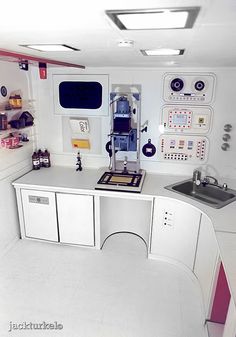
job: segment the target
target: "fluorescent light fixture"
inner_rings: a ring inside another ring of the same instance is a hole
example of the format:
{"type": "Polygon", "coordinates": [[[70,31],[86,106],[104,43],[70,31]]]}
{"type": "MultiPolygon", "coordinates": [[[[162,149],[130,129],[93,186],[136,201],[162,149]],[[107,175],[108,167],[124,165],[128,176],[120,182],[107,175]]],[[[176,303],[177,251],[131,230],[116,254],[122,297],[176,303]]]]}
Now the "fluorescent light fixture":
{"type": "Polygon", "coordinates": [[[47,51],[51,52],[58,51],[79,51],[79,49],[74,48],[64,44],[32,44],[28,45],[20,45],[24,47],[25,47],[39,51],[43,51],[47,52],[47,51]]]}
{"type": "Polygon", "coordinates": [[[184,49],[168,49],[160,48],[162,49],[157,49],[141,50],[141,53],[145,56],[170,56],[183,55],[184,51],[184,49]]]}
{"type": "Polygon", "coordinates": [[[106,13],[111,20],[122,30],[129,30],[162,29],[173,29],[192,28],[201,7],[181,7],[179,8],[153,9],[133,10],[107,10],[106,13]]]}
{"type": "Polygon", "coordinates": [[[165,12],[155,13],[137,14],[133,15],[127,14],[118,15],[118,18],[124,25],[128,30],[133,29],[158,29],[179,28],[183,28],[187,22],[188,12],[177,12],[163,11],[165,12]]]}

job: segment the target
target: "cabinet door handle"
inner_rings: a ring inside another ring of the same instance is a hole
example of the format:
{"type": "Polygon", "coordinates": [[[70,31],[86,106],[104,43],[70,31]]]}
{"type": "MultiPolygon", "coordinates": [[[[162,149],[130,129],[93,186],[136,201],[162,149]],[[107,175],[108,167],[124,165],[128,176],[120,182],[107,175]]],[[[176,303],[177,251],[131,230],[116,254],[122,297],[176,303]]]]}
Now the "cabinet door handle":
{"type": "Polygon", "coordinates": [[[40,204],[49,205],[49,199],[48,197],[44,197],[38,196],[30,195],[28,196],[29,202],[30,203],[35,203],[40,204]]]}

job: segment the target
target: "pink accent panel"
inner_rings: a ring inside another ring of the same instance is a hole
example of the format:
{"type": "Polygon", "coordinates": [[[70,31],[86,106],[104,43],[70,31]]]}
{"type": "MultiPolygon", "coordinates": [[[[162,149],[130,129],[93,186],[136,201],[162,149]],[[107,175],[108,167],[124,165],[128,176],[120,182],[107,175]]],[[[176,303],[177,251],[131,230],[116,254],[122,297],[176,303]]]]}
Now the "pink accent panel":
{"type": "Polygon", "coordinates": [[[228,309],[231,295],[229,289],[224,269],[222,264],[221,262],[217,283],[216,290],[214,298],[212,310],[210,319],[211,321],[223,324],[225,323],[228,309]]]}

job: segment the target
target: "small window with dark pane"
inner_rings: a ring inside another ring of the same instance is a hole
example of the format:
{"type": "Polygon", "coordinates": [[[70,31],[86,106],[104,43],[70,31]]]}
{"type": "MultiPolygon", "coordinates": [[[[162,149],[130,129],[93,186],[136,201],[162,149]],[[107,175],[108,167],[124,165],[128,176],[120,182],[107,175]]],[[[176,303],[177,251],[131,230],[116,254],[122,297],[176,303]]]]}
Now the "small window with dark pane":
{"type": "Polygon", "coordinates": [[[99,82],[75,81],[64,81],[59,84],[59,98],[60,104],[63,108],[70,109],[99,109],[102,104],[102,86],[99,82]]]}

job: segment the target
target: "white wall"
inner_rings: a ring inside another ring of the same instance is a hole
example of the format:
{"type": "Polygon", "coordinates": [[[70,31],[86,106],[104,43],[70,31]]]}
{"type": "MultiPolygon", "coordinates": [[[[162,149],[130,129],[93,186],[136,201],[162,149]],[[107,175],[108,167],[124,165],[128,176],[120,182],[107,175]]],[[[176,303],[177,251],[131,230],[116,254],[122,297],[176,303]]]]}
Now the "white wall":
{"type": "MultiPolygon", "coordinates": [[[[32,141],[21,148],[13,150],[7,150],[0,148],[0,227],[0,257],[19,237],[19,227],[15,194],[14,189],[11,184],[11,182],[31,169],[31,155],[33,147],[32,141]]],[[[20,70],[17,63],[4,62],[0,61],[0,86],[5,85],[8,91],[8,95],[5,98],[0,95],[0,104],[3,105],[7,100],[11,91],[20,89],[22,94],[22,98],[27,101],[30,97],[30,93],[28,77],[28,73],[20,70]]]]}
{"type": "MultiPolygon", "coordinates": [[[[142,101],[141,118],[142,122],[149,119],[148,132],[142,134],[142,145],[146,143],[148,138],[151,138],[153,144],[158,145],[158,140],[160,133],[158,128],[160,119],[161,108],[165,103],[162,98],[163,84],[163,77],[166,72],[211,72],[215,73],[217,79],[215,97],[214,102],[210,105],[214,108],[213,123],[213,127],[211,133],[207,135],[210,141],[210,150],[209,159],[206,165],[202,165],[207,172],[213,174],[219,178],[224,177],[236,178],[236,144],[235,140],[236,132],[236,121],[234,109],[234,103],[236,76],[236,69],[227,68],[209,69],[170,68],[162,69],[125,69],[92,68],[83,70],[70,68],[57,68],[49,68],[47,80],[39,80],[38,69],[33,69],[32,74],[34,95],[37,97],[38,121],[38,146],[48,148],[52,155],[52,160],[53,164],[74,166],[76,162],[76,151],[73,153],[65,153],[63,150],[62,126],[63,118],[53,114],[53,108],[52,85],[51,74],[109,74],[110,90],[112,84],[116,83],[129,84],[141,84],[142,88],[142,101]],[[231,146],[230,150],[225,152],[221,150],[223,127],[227,123],[233,124],[233,129],[231,133],[231,146]]],[[[172,174],[192,174],[193,169],[197,165],[175,163],[159,162],[157,153],[155,156],[149,159],[141,155],[141,167],[148,171],[172,174]]],[[[101,123],[102,127],[96,134],[97,139],[101,138],[102,149],[100,155],[91,155],[83,154],[83,166],[99,167],[100,166],[108,166],[108,156],[104,149],[105,144],[108,140],[110,117],[101,117],[101,123]]]]}

